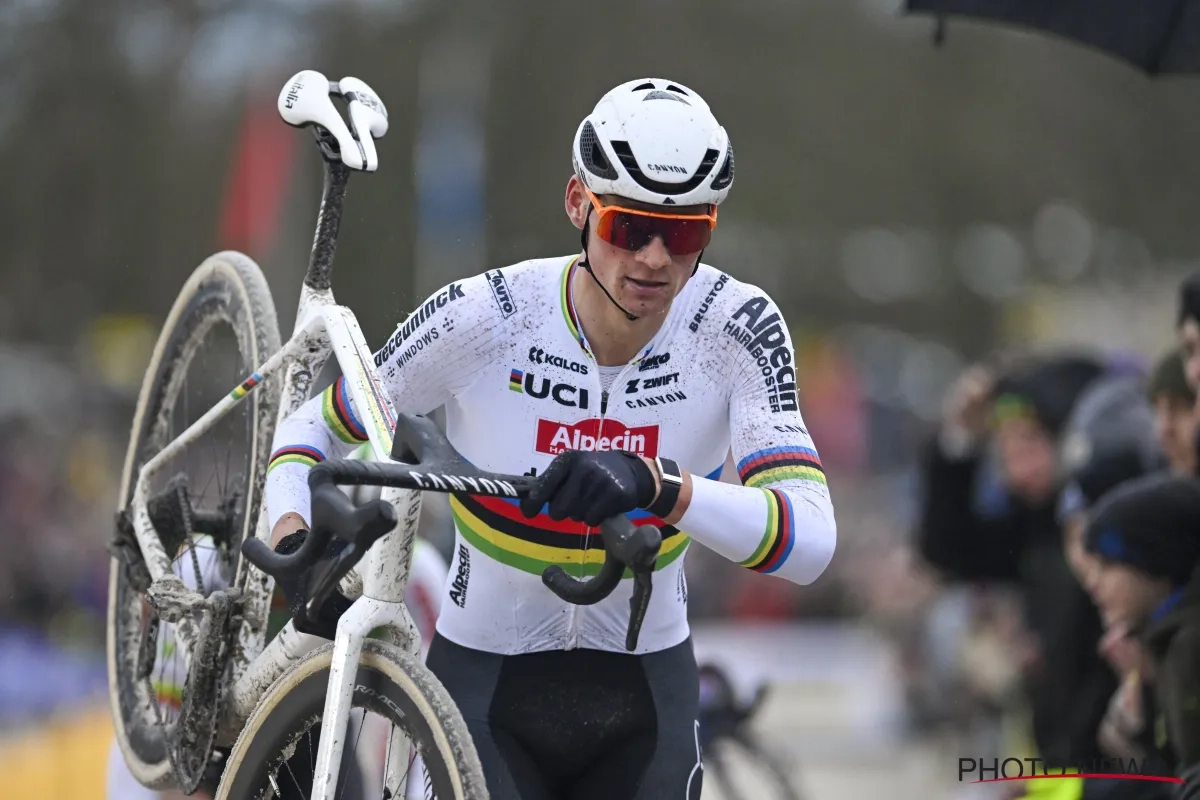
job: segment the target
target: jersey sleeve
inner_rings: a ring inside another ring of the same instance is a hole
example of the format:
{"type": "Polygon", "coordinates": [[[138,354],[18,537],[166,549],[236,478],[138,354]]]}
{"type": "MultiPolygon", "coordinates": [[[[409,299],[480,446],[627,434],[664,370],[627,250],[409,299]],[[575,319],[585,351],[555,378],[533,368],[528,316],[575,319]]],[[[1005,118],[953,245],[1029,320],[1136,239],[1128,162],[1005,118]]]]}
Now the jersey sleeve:
{"type": "MultiPolygon", "coordinates": [[[[467,280],[451,283],[434,293],[402,322],[373,357],[382,384],[397,412],[427,414],[470,385],[485,362],[504,319],[482,275],[467,280]]],[[[267,473],[266,488],[269,521],[272,528],[285,513],[294,512],[310,522],[310,497],[307,483],[308,471],[320,461],[345,457],[367,440],[367,432],[342,377],[289,415],[276,429],[267,473]]]]}
{"type": "Polygon", "coordinates": [[[720,554],[748,568],[805,585],[815,580],[830,563],[837,542],[834,512],[820,458],[804,422],[797,401],[795,354],[787,326],[772,300],[762,293],[742,298],[721,331],[716,333],[728,347],[731,378],[729,421],[733,456],[741,482],[740,486],[692,476],[693,496],[677,527],[720,554]]]}

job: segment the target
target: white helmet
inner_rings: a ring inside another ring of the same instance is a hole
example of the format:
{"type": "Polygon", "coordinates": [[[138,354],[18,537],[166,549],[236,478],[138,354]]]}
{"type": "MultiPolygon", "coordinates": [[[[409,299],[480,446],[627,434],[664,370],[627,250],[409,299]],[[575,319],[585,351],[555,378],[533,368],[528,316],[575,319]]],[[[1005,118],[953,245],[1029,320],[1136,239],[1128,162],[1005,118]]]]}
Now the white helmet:
{"type": "Polygon", "coordinates": [[[728,135],[700,96],[681,84],[658,79],[642,79],[625,82],[605,94],[576,131],[573,148],[573,169],[589,190],[598,195],[611,194],[655,205],[680,205],[719,204],[726,198],[734,178],[734,158],[728,135]]]}

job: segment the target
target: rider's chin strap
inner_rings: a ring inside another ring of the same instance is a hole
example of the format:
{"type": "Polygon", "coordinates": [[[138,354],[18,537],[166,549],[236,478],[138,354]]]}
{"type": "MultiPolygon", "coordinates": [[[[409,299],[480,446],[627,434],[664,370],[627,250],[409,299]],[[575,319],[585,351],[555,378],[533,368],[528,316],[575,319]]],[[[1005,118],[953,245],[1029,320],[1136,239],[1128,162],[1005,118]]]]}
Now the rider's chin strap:
{"type": "Polygon", "coordinates": [[[583,254],[583,259],[580,263],[614,306],[619,309],[630,322],[635,321],[640,318],[632,314],[625,309],[617,302],[598,278],[593,271],[588,258],[588,238],[589,228],[587,224],[591,209],[589,204],[588,217],[585,217],[585,223],[581,231],[581,242],[583,254]]]}

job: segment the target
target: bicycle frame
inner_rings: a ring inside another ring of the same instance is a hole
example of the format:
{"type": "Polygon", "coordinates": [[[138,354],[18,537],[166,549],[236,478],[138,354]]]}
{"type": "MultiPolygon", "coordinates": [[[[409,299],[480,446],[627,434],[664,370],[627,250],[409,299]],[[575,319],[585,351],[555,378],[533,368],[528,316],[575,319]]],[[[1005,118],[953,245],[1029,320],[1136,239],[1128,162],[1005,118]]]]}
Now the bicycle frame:
{"type": "MultiPolygon", "coordinates": [[[[140,468],[131,503],[135,535],[153,581],[149,593],[165,620],[175,622],[177,647],[189,667],[198,632],[190,613],[208,607],[205,598],[179,580],[152,524],[147,507],[149,481],[170,458],[200,436],[282,368],[284,375],[277,421],[282,421],[309,398],[312,381],[331,354],[338,360],[356,408],[360,409],[374,459],[389,460],[397,415],[383,391],[370,351],[352,310],[335,304],[329,278],[349,168],[326,158],[324,189],[310,264],[301,293],[295,329],[290,339],[249,377],[140,468]]],[[[376,628],[386,628],[392,641],[416,657],[420,647],[419,634],[403,602],[420,513],[421,491],[385,488],[381,498],[394,506],[399,521],[396,529],[376,542],[355,572],[342,581],[342,589],[352,597],[361,579],[361,594],[338,622],[311,800],[330,800],[338,777],[344,737],[363,640],[376,628]]],[[[263,642],[273,580],[242,558],[234,585],[243,585],[243,618],[232,657],[233,681],[222,726],[222,736],[236,736],[267,689],[292,664],[325,642],[321,638],[297,632],[290,621],[265,650],[263,642]]],[[[387,786],[396,786],[408,758],[409,741],[394,728],[389,742],[387,786]]],[[[269,543],[270,532],[264,495],[254,536],[269,543]]]]}

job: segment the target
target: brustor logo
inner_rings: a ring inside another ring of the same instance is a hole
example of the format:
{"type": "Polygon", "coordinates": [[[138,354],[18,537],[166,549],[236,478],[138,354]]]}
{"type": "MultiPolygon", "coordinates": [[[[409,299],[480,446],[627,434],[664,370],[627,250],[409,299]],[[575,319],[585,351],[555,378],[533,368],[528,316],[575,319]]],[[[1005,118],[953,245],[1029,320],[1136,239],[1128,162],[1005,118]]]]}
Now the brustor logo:
{"type": "Polygon", "coordinates": [[[584,375],[588,375],[588,367],[584,364],[578,362],[570,361],[561,356],[553,355],[548,353],[541,348],[534,346],[529,349],[528,357],[530,361],[536,364],[546,364],[573,372],[579,374],[584,375]]]}
{"type": "Polygon", "coordinates": [[[588,390],[563,383],[552,383],[549,378],[536,378],[533,373],[513,368],[510,373],[509,387],[512,391],[525,394],[537,399],[552,398],[557,404],[567,407],[575,407],[587,410],[589,399],[588,390]]]}
{"type": "Polygon", "coordinates": [[[689,329],[693,332],[697,332],[700,325],[704,319],[716,296],[724,287],[729,278],[727,274],[722,273],[707,294],[703,302],[689,324],[689,329]]]}

